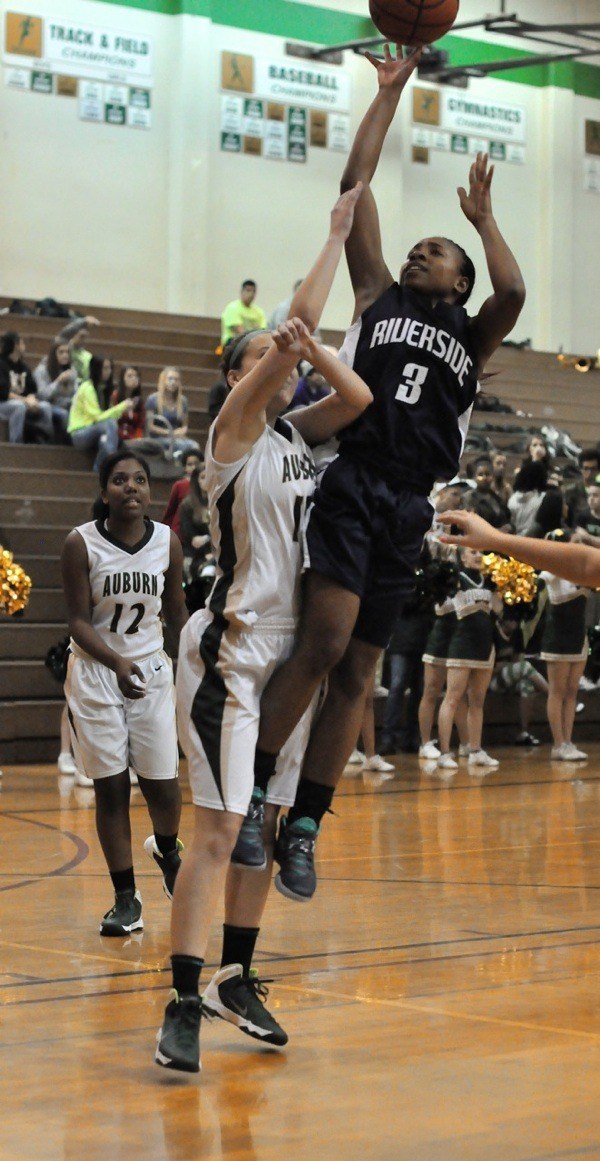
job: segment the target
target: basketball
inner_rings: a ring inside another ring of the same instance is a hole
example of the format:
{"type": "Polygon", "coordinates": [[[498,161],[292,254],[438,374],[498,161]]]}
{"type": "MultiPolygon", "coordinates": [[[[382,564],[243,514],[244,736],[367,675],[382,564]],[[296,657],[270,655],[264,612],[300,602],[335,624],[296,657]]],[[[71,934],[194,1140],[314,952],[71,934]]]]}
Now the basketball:
{"type": "Polygon", "coordinates": [[[369,8],[372,21],[381,33],[392,43],[414,46],[432,43],[448,32],[457,18],[459,7],[459,0],[369,0],[369,8]]]}

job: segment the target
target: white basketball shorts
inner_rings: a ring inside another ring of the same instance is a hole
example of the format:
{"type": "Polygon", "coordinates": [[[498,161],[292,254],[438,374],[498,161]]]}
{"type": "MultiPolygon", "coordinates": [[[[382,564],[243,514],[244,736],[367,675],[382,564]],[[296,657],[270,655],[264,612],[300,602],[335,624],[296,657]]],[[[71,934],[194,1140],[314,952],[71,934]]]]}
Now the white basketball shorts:
{"type": "MultiPolygon", "coordinates": [[[[290,654],[294,640],[294,631],[268,627],[254,627],[246,632],[233,632],[201,609],[191,617],[181,633],[176,683],[178,732],[181,744],[188,759],[188,772],[194,805],[246,815],[254,783],[254,760],[259,724],[261,695],[272,673],[290,654]]],[[[317,695],[279,755],[275,774],[268,787],[267,802],[290,806],[294,801],[317,695]]]]}
{"type": "Polygon", "coordinates": [[[162,650],[137,663],[147,681],[145,697],[136,700],[125,698],[118,686],[114,673],[96,660],[71,656],[69,660],[65,689],[75,759],[78,769],[93,779],[108,778],[131,767],[139,776],[157,781],[177,777],[178,761],[173,674],[171,660],[162,650]]]}

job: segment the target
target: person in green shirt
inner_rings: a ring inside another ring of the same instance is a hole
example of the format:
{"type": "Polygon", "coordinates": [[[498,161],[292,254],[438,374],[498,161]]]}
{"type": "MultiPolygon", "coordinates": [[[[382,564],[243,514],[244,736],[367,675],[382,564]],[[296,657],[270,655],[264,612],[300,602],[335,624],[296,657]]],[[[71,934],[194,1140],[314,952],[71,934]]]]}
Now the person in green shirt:
{"type": "Polygon", "coordinates": [[[262,330],[267,328],[266,315],[262,309],[254,304],[257,288],[256,282],[252,280],[245,280],[241,285],[240,298],[229,303],[223,312],[221,318],[221,346],[225,346],[229,340],[243,333],[257,329],[262,330]]]}
{"type": "Polygon", "coordinates": [[[96,453],[93,469],[97,471],[106,458],[117,450],[119,441],[117,420],[127,411],[132,411],[132,400],[126,399],[107,409],[103,409],[100,402],[100,395],[104,358],[92,354],[89,365],[89,378],[81,383],[73,399],[69,415],[68,432],[75,447],[81,450],[95,449],[96,453]]]}

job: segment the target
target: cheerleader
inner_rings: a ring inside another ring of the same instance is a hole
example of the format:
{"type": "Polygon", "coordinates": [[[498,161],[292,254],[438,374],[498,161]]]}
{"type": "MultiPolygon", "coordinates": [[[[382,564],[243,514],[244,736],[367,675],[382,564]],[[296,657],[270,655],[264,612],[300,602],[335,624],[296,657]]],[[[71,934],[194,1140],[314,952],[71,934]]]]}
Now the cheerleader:
{"type": "Polygon", "coordinates": [[[540,575],[547,585],[548,601],[542,638],[541,659],[546,661],[548,680],[547,714],[553,741],[550,758],[561,761],[586,760],[587,754],[575,747],[572,741],[572,734],[577,702],[579,682],[584,672],[587,656],[587,646],[585,622],[586,607],[588,594],[581,586],[560,578],[549,572],[543,571],[540,575]]]}
{"type": "MultiPolygon", "coordinates": [[[[432,736],[433,732],[436,707],[445,683],[449,648],[457,623],[457,618],[452,597],[434,606],[435,620],[427,639],[423,660],[423,692],[418,712],[421,743],[418,757],[431,760],[441,759],[441,751],[432,736]]],[[[459,735],[459,757],[466,757],[469,753],[469,748],[466,742],[467,732],[467,705],[463,699],[456,708],[454,719],[459,735]]]]}
{"type": "Polygon", "coordinates": [[[458,766],[450,751],[450,740],[457,709],[465,694],[468,702],[467,721],[469,747],[468,766],[480,773],[497,767],[499,763],[481,748],[484,702],[493,671],[495,655],[493,640],[493,595],[480,571],[481,553],[465,548],[460,555],[459,590],[453,600],[456,622],[448,647],[446,692],[439,712],[440,756],[437,762],[438,769],[454,770],[458,766]]]}

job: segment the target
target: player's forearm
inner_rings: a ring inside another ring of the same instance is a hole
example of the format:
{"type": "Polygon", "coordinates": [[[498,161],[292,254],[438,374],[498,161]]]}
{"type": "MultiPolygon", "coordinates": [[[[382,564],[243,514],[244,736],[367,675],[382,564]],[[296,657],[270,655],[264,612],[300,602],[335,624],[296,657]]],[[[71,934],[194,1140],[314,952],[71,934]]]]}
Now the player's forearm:
{"type": "Polygon", "coordinates": [[[114,671],[119,661],[119,655],[110,648],[99,635],[90,623],[79,617],[69,619],[69,631],[76,644],[87,654],[108,668],[114,671]]]}
{"type": "Polygon", "coordinates": [[[588,587],[600,586],[600,553],[597,549],[584,545],[557,542],[512,535],[494,530],[488,538],[489,543],[488,550],[511,556],[521,562],[540,570],[545,570],[573,583],[588,587]]]}
{"type": "Polygon", "coordinates": [[[376,170],[386,136],[397,109],[401,93],[396,91],[380,90],[365,115],[359,127],[342,177],[341,186],[342,192],[352,187],[360,180],[365,184],[369,184],[376,170]]]}
{"type": "Polygon", "coordinates": [[[316,261],[308,274],[303,280],[291,303],[289,313],[290,318],[299,317],[312,333],[318,326],[338,268],[345,240],[336,234],[330,234],[316,261]]]}
{"type": "Polygon", "coordinates": [[[522,303],[525,298],[525,286],[522,274],[516,259],[503,236],[493,216],[489,215],[478,228],[483,246],[491,282],[495,293],[507,297],[513,297],[522,303]]]}

